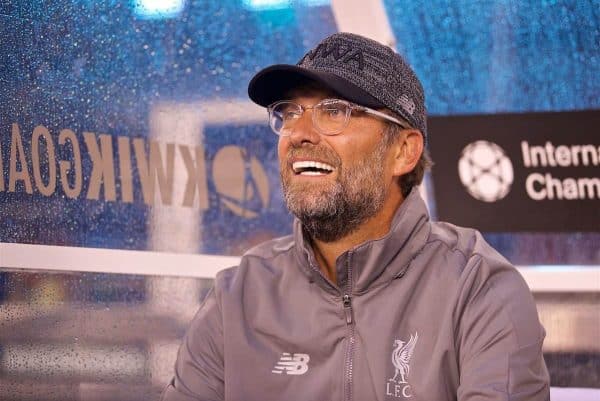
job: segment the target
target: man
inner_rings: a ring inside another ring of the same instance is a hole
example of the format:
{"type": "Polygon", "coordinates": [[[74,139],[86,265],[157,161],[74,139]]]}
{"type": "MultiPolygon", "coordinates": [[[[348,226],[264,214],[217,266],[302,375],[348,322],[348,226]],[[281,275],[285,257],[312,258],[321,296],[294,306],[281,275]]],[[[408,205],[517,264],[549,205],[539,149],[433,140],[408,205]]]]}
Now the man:
{"type": "Polygon", "coordinates": [[[288,208],[296,216],[293,235],[264,243],[244,254],[239,266],[219,273],[212,289],[192,322],[179,351],[174,378],[165,391],[163,400],[433,400],[549,400],[548,376],[542,355],[543,332],[531,294],[519,273],[474,230],[431,221],[417,188],[429,163],[424,149],[427,133],[423,91],[419,80],[401,57],[377,42],[353,34],[339,33],[327,38],[295,65],[274,65],[259,72],[249,84],[249,98],[268,109],[270,126],[279,137],[278,147],[283,191],[288,208]]]}

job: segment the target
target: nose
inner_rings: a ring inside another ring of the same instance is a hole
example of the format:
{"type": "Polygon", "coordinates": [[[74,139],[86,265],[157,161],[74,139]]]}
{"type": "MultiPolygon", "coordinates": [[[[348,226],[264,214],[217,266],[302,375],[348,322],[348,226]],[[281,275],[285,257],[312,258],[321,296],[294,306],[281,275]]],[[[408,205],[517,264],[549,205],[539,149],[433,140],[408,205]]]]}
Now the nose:
{"type": "Polygon", "coordinates": [[[320,135],[314,126],[312,119],[312,110],[305,110],[298,120],[291,129],[289,139],[291,143],[294,147],[299,147],[307,143],[313,144],[317,144],[320,140],[320,135]]]}

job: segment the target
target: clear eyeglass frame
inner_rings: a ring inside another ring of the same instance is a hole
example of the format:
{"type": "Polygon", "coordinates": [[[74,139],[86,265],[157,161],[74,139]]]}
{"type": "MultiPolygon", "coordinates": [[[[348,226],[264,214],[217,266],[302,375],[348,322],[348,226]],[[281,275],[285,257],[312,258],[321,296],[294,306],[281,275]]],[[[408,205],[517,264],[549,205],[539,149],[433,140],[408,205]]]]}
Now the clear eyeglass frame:
{"type": "Polygon", "coordinates": [[[306,106],[287,100],[276,101],[267,107],[269,115],[269,125],[275,134],[279,136],[291,136],[293,124],[303,115],[306,110],[312,109],[312,124],[320,134],[332,136],[341,133],[347,126],[353,111],[362,112],[394,123],[405,129],[411,128],[407,123],[382,112],[341,99],[325,99],[312,106],[306,106]],[[284,120],[287,112],[288,127],[285,126],[284,120]],[[333,115],[334,111],[344,111],[341,115],[337,114],[333,115]]]}

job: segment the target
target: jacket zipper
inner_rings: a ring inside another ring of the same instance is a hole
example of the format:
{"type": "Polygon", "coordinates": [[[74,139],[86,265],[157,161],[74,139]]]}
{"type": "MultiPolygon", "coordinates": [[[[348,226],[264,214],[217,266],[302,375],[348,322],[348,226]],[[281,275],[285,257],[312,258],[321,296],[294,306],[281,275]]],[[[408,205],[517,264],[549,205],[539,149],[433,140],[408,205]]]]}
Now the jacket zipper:
{"type": "Polygon", "coordinates": [[[352,310],[351,299],[350,295],[344,293],[343,298],[343,303],[346,320],[347,325],[351,325],[353,321],[352,316],[352,310]]]}
{"type": "Polygon", "coordinates": [[[355,324],[353,320],[352,300],[350,295],[352,287],[352,271],[349,260],[350,260],[348,255],[347,264],[348,273],[347,280],[347,290],[342,299],[348,330],[348,343],[345,366],[345,401],[353,401],[353,363],[355,343],[355,324]]]}
{"type": "Polygon", "coordinates": [[[355,328],[352,315],[353,313],[352,309],[351,298],[349,294],[343,294],[343,305],[346,319],[346,323],[349,331],[348,338],[348,344],[346,356],[345,367],[345,401],[353,401],[353,362],[355,342],[355,328]]]}
{"type": "MultiPolygon", "coordinates": [[[[345,370],[345,401],[353,401],[353,362],[355,343],[355,327],[353,318],[353,314],[351,298],[352,282],[352,271],[348,257],[347,268],[348,272],[347,285],[347,292],[342,294],[342,301],[346,322],[348,329],[348,346],[346,351],[345,370]]],[[[310,267],[317,272],[326,284],[336,288],[324,275],[321,270],[309,262],[310,267]]]]}

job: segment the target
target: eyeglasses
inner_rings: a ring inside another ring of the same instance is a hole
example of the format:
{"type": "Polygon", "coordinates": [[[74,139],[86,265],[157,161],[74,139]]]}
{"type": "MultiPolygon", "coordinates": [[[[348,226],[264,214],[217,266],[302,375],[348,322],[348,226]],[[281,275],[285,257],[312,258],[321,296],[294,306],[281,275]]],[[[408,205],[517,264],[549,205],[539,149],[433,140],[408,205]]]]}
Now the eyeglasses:
{"type": "Polygon", "coordinates": [[[304,106],[288,100],[279,101],[272,104],[267,107],[269,115],[269,125],[275,133],[280,136],[287,136],[291,135],[294,126],[306,110],[312,109],[312,122],[317,131],[325,135],[335,135],[340,133],[348,125],[352,111],[356,111],[366,113],[397,124],[404,129],[410,128],[407,124],[391,116],[364,106],[359,105],[340,99],[325,99],[312,106],[304,106]]]}

